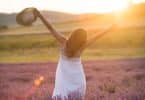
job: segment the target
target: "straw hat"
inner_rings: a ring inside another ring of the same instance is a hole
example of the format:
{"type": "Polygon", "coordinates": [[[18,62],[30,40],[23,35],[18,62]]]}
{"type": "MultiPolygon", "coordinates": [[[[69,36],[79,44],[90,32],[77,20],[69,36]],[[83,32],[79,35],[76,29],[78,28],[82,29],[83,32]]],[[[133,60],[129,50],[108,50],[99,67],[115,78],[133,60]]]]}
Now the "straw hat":
{"type": "Polygon", "coordinates": [[[32,25],[32,24],[35,20],[36,22],[37,16],[35,13],[35,8],[27,8],[25,9],[19,13],[16,17],[16,19],[17,23],[21,25],[28,26],[32,25]]]}

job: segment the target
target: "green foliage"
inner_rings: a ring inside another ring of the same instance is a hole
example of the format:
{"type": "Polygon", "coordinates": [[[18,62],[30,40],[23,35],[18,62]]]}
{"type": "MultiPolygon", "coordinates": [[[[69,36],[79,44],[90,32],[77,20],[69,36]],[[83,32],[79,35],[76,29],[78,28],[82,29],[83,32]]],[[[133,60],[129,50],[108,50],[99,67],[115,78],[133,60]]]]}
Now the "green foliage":
{"type": "MultiPolygon", "coordinates": [[[[17,34],[7,35],[0,35],[0,62],[10,62],[14,63],[19,62],[44,62],[50,60],[56,61],[58,56],[58,44],[54,37],[47,33],[35,34],[22,34],[20,33],[18,36],[18,32],[23,32],[29,31],[29,32],[33,31],[36,27],[26,28],[21,28],[8,29],[8,32],[12,32],[13,33],[17,32],[17,34]],[[53,48],[53,50],[49,49],[53,48]]],[[[108,59],[127,58],[140,57],[144,57],[145,55],[145,29],[143,28],[127,28],[125,29],[119,29],[113,32],[107,34],[101,38],[99,39],[87,49],[85,51],[83,55],[83,59],[87,60],[98,59],[108,59]]],[[[88,36],[91,37],[92,33],[98,34],[95,31],[91,30],[88,31],[88,36]]],[[[68,36],[69,31],[68,30],[63,32],[64,34],[68,36]]],[[[37,30],[41,29],[43,27],[37,27],[37,30]]]]}
{"type": "MultiPolygon", "coordinates": [[[[141,28],[128,28],[126,29],[119,29],[113,32],[107,34],[101,38],[97,40],[96,41],[91,47],[94,48],[138,48],[145,47],[145,29],[141,28]]],[[[0,38],[0,50],[11,49],[20,49],[37,48],[55,47],[57,46],[57,42],[56,41],[51,35],[47,34],[26,34],[22,35],[22,34],[20,35],[1,35],[0,38]]],[[[90,30],[88,33],[88,37],[90,35],[92,35],[90,30]]],[[[96,32],[95,34],[97,34],[96,32]]]]}
{"type": "Polygon", "coordinates": [[[0,36],[0,50],[4,50],[19,49],[28,49],[37,48],[56,47],[57,43],[54,38],[53,38],[50,36],[46,34],[41,35],[41,34],[37,35],[15,35],[7,36],[9,35],[0,36]]]}
{"type": "Polygon", "coordinates": [[[125,29],[120,29],[108,34],[107,34],[103,37],[96,41],[96,42],[93,47],[97,47],[102,48],[102,47],[107,48],[136,48],[145,47],[145,30],[141,28],[129,28],[125,29]]]}

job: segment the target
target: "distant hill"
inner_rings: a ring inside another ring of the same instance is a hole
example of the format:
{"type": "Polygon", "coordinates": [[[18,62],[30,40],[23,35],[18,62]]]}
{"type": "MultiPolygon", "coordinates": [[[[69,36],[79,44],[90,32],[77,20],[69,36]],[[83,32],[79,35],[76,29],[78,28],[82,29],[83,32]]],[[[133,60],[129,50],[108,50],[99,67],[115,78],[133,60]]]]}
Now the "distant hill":
{"type": "MultiPolygon", "coordinates": [[[[60,22],[68,20],[71,20],[76,16],[71,14],[66,13],[51,11],[41,11],[41,12],[45,18],[46,18],[50,21],[54,23],[56,22],[60,22]]],[[[0,25],[9,25],[7,26],[17,25],[16,21],[16,17],[17,13],[8,14],[4,13],[0,13],[0,25]]],[[[38,19],[37,24],[39,24],[40,23],[38,19]]]]}
{"type": "Polygon", "coordinates": [[[71,20],[75,17],[77,16],[72,14],[60,12],[52,11],[41,11],[42,15],[46,18],[52,22],[62,22],[67,20],[71,20]]]}
{"type": "Polygon", "coordinates": [[[15,22],[16,14],[14,13],[12,14],[0,13],[0,25],[6,25],[11,26],[12,25],[16,25],[16,20],[15,22]]]}
{"type": "MultiPolygon", "coordinates": [[[[101,21],[105,22],[113,20],[112,19],[112,15],[113,15],[112,13],[104,14],[95,14],[97,13],[89,14],[90,13],[86,14],[74,15],[72,14],[59,12],[51,11],[41,11],[41,12],[45,17],[46,18],[53,23],[59,23],[72,22],[76,21],[75,22],[87,24],[90,23],[99,23],[101,21]]],[[[140,3],[142,4],[138,4],[130,5],[127,10],[121,13],[121,21],[119,21],[123,24],[127,24],[125,23],[132,25],[136,23],[139,24],[144,24],[145,20],[145,3],[140,3]]],[[[0,14],[0,25],[4,25],[13,26],[17,25],[16,20],[15,22],[16,14],[16,13],[9,14],[1,13],[0,14]]],[[[40,24],[40,23],[39,19],[35,24],[40,24]]]]}

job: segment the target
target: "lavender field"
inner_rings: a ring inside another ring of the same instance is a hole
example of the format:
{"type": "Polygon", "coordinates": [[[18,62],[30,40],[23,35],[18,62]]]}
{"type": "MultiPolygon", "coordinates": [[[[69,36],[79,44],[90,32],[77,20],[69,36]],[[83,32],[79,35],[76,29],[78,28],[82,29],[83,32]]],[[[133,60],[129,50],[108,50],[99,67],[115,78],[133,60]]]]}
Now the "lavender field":
{"type": "MultiPolygon", "coordinates": [[[[113,60],[101,60],[87,61],[83,62],[84,66],[84,70],[86,74],[87,84],[87,89],[86,93],[85,100],[144,100],[145,98],[145,58],[137,58],[135,59],[113,60]]],[[[53,62],[49,62],[47,63],[34,63],[24,64],[26,63],[20,64],[0,64],[0,100],[47,100],[51,99],[52,92],[54,87],[54,79],[56,67],[57,63],[53,62]]]]}

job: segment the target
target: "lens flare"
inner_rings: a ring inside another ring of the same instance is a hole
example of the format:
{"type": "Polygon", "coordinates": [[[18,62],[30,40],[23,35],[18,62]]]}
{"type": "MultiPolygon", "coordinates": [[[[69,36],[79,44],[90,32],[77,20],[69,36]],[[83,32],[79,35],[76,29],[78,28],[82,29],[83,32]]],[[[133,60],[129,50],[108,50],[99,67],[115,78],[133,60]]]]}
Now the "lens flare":
{"type": "Polygon", "coordinates": [[[41,86],[44,80],[44,76],[40,76],[38,79],[34,80],[34,84],[37,88],[38,86],[39,88],[40,84],[41,86]]]}
{"type": "Polygon", "coordinates": [[[40,76],[39,80],[42,81],[44,81],[44,77],[42,76],[40,76]]]}
{"type": "Polygon", "coordinates": [[[37,79],[34,81],[35,86],[39,87],[41,83],[41,81],[37,79]]]}

